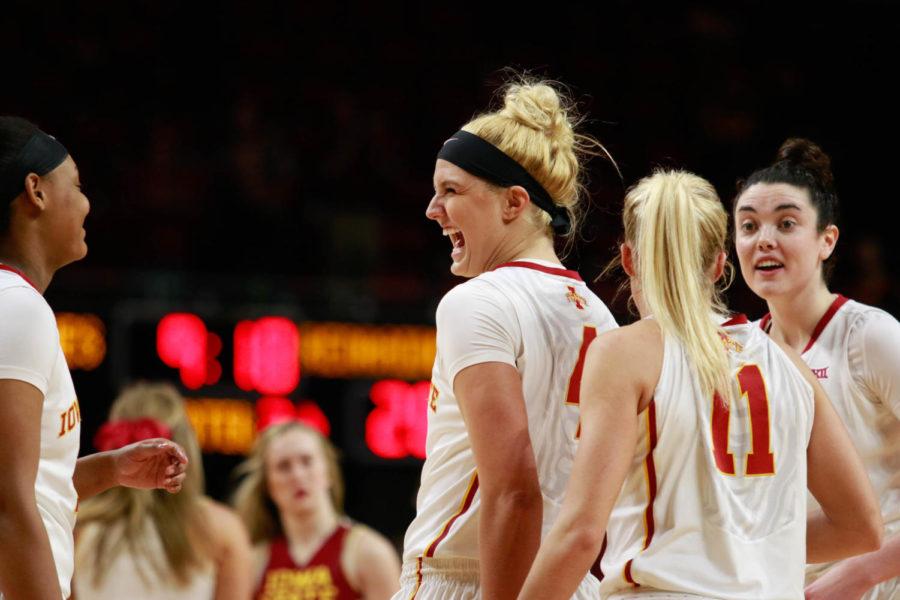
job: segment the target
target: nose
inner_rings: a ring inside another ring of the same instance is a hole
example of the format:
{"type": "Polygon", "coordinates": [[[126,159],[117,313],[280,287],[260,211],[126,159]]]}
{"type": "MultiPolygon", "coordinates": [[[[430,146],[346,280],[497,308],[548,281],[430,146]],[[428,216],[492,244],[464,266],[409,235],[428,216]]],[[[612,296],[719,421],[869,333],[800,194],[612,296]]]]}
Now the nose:
{"type": "Polygon", "coordinates": [[[760,250],[769,250],[775,247],[776,245],[774,228],[766,225],[760,228],[757,240],[757,245],[760,250]]]}
{"type": "Polygon", "coordinates": [[[437,220],[444,214],[443,206],[443,202],[436,193],[431,199],[426,209],[425,214],[428,219],[437,220]]]}

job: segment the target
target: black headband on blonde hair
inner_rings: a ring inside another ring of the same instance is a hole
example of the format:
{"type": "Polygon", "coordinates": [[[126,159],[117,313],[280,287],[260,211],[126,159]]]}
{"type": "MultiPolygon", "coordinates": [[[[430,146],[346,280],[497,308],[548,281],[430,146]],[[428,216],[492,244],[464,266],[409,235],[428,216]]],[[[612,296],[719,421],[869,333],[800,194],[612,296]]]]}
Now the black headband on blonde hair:
{"type": "Polygon", "coordinates": [[[10,202],[23,192],[25,177],[30,173],[34,173],[40,176],[44,176],[52,171],[62,163],[68,155],[66,148],[53,137],[38,130],[26,143],[0,176],[0,201],[10,202]]]}
{"type": "Polygon", "coordinates": [[[528,193],[532,202],[552,217],[551,224],[556,234],[563,235],[569,232],[571,224],[567,211],[554,203],[549,193],[520,164],[489,142],[474,134],[460,130],[445,142],[437,157],[452,163],[466,171],[489,182],[502,187],[517,185],[523,187],[528,193]]]}

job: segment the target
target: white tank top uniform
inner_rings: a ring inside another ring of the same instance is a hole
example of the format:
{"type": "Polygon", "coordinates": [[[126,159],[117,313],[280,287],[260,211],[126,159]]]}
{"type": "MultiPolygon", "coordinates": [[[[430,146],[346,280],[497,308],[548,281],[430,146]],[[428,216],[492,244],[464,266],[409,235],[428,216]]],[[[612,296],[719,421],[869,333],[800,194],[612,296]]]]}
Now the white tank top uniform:
{"type": "MultiPolygon", "coordinates": [[[[417,501],[417,513],[404,538],[402,589],[393,597],[397,600],[449,598],[479,598],[478,523],[480,500],[478,475],[464,420],[453,392],[454,379],[465,367],[488,362],[501,362],[515,367],[520,373],[530,432],[544,502],[542,535],[546,535],[558,515],[571,469],[579,433],[578,395],[584,356],[588,344],[596,335],[616,327],[612,314],[575,272],[541,260],[525,259],[503,265],[457,286],[445,295],[437,310],[437,346],[428,411],[426,454],[417,501]]],[[[597,580],[588,574],[575,597],[597,598],[597,580]]]]}
{"type": "MultiPolygon", "coordinates": [[[[136,556],[130,551],[121,552],[115,557],[99,583],[95,582],[94,556],[82,550],[77,553],[78,572],[73,583],[77,598],[91,600],[121,600],[125,598],[139,598],[143,600],[212,600],[215,596],[215,569],[211,560],[196,570],[187,585],[182,585],[172,577],[161,579],[150,563],[166,566],[164,551],[158,532],[149,521],[144,528],[146,535],[142,547],[147,556],[136,556]]],[[[97,537],[113,538],[124,535],[122,524],[106,527],[91,523],[79,530],[79,548],[96,548],[97,537]]]]}
{"type": "Polygon", "coordinates": [[[729,410],[720,398],[705,397],[681,342],[670,336],[665,337],[662,371],[652,400],[641,416],[643,427],[630,470],[610,518],[600,563],[602,598],[711,598],[729,600],[803,600],[806,518],[806,453],[814,416],[813,390],[784,352],[757,327],[739,315],[724,323],[726,344],[737,392],[729,410]]]}
{"type": "MultiPolygon", "coordinates": [[[[865,465],[872,485],[879,497],[887,537],[900,533],[900,323],[885,311],[853,301],[839,295],[819,322],[801,356],[817,377],[847,429],[865,465]]],[[[875,587],[862,597],[866,600],[900,599],[900,578],[894,578],[875,587]]],[[[817,579],[835,563],[809,565],[807,569],[808,582],[817,579]]],[[[766,332],[771,326],[771,316],[767,315],[758,322],[766,332]]],[[[819,509],[818,502],[809,494],[809,510],[819,509]]]]}
{"type": "Polygon", "coordinates": [[[72,479],[79,450],[81,416],[72,381],[60,343],[54,313],[41,294],[16,270],[0,263],[0,378],[23,381],[36,387],[44,396],[41,420],[40,455],[35,485],[36,504],[48,535],[63,598],[68,598],[74,563],[73,533],[77,496],[72,479]]]}

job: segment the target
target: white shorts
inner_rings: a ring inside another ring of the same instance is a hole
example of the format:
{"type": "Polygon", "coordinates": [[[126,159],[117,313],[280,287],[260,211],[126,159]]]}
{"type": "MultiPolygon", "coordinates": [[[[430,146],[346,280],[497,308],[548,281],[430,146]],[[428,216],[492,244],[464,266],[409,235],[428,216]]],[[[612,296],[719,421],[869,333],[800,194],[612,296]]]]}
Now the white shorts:
{"type": "MultiPolygon", "coordinates": [[[[420,559],[404,562],[400,580],[401,590],[393,596],[391,600],[481,600],[479,577],[479,565],[477,560],[461,558],[457,559],[420,559]]],[[[599,598],[599,581],[592,575],[588,574],[581,583],[571,600],[595,600],[599,598]]]]}
{"type": "Polygon", "coordinates": [[[626,591],[616,592],[606,597],[605,600],[627,600],[631,599],[650,600],[717,600],[717,598],[697,595],[671,592],[665,592],[649,590],[644,592],[636,591],[626,591]]]}

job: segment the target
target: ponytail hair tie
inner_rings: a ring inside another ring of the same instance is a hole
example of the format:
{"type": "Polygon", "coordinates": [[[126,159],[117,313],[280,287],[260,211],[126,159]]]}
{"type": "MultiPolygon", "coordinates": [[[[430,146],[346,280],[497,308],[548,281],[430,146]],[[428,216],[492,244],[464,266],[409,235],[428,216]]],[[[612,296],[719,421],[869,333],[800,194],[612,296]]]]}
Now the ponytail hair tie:
{"type": "Polygon", "coordinates": [[[142,418],[108,421],[102,425],[94,437],[93,444],[96,449],[100,451],[114,450],[135,442],[153,438],[160,438],[171,439],[171,430],[167,426],[155,419],[147,417],[142,418]]]}

